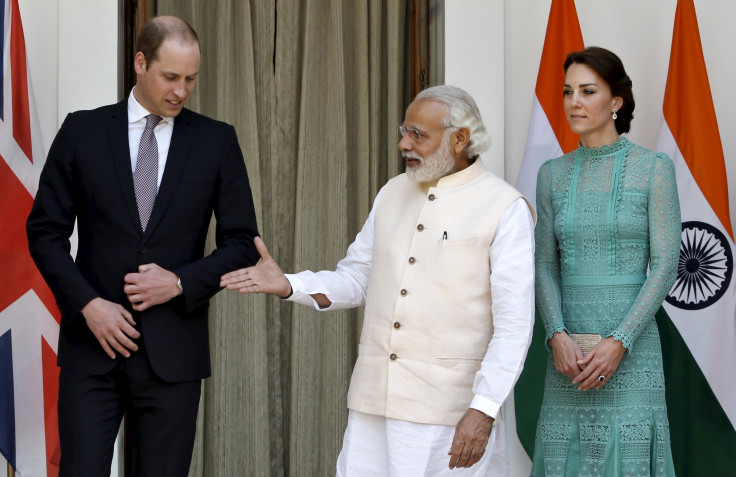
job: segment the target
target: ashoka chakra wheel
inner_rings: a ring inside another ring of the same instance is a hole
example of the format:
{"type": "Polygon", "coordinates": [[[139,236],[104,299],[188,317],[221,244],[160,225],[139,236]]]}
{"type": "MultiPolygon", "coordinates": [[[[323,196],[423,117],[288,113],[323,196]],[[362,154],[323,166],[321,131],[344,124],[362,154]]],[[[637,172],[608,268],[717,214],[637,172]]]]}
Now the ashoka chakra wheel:
{"type": "Polygon", "coordinates": [[[728,288],[733,273],[733,256],[727,239],[721,231],[707,223],[692,221],[682,223],[682,234],[679,264],[676,281],[665,300],[672,305],[687,310],[696,310],[708,307],[719,299],[728,288]]]}

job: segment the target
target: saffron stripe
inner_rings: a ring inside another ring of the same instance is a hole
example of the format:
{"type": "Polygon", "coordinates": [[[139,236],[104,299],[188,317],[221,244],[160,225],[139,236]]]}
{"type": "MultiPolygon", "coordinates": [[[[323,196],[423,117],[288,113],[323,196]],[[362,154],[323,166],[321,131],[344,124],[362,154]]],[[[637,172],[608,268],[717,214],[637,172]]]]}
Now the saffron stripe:
{"type": "Polygon", "coordinates": [[[679,0],[676,12],[672,45],[663,107],[665,120],[695,180],[724,227],[733,241],[734,237],[730,220],[727,183],[724,156],[703,54],[693,0],[679,0]]]}
{"type": "Polygon", "coordinates": [[[566,116],[562,99],[562,94],[565,75],[563,65],[566,55],[573,51],[578,51],[584,48],[583,40],[575,7],[573,0],[553,0],[550,12],[544,46],[536,86],[536,95],[546,115],[564,153],[570,152],[576,148],[579,141],[579,136],[571,131],[566,116]]]}

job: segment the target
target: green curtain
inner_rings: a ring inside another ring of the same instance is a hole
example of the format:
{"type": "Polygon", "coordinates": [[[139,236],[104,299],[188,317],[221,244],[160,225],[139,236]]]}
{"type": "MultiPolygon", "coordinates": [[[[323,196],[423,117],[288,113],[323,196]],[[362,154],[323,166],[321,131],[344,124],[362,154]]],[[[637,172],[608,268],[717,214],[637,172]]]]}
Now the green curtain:
{"type": "MultiPolygon", "coordinates": [[[[235,125],[243,151],[258,214],[259,228],[269,250],[285,271],[333,269],[365,221],[378,188],[404,168],[396,146],[404,109],[408,103],[407,2],[391,0],[185,0],[157,0],[156,14],[173,14],[190,22],[198,33],[203,56],[198,81],[189,108],[235,125]]],[[[357,350],[363,310],[320,312],[274,298],[220,292],[212,302],[210,318],[213,376],[204,382],[195,449],[190,476],[332,476],[347,420],[346,393],[357,350]]]]}

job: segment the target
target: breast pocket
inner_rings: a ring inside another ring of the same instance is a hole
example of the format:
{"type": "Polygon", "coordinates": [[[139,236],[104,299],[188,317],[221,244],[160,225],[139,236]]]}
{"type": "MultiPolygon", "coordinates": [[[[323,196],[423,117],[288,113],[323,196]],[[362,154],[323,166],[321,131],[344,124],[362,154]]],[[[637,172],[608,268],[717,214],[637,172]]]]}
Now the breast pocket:
{"type": "MultiPolygon", "coordinates": [[[[436,249],[438,258],[437,265],[438,265],[437,274],[445,279],[452,279],[463,280],[462,275],[468,270],[472,270],[478,267],[478,261],[481,254],[480,250],[478,246],[479,241],[479,237],[465,237],[463,238],[451,238],[438,240],[436,249]]],[[[485,251],[484,255],[487,262],[488,251],[485,251]]]]}

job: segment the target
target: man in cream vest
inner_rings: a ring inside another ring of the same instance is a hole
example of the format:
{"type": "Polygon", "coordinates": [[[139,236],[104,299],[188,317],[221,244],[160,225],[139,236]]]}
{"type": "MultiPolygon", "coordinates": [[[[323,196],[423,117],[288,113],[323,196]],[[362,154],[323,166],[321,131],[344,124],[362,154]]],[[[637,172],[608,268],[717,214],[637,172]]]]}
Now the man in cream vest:
{"type": "Polygon", "coordinates": [[[501,407],[519,376],[531,338],[533,321],[534,241],[533,233],[535,212],[518,191],[485,169],[479,155],[487,150],[490,142],[475,102],[464,90],[449,86],[435,86],[420,93],[406,110],[399,147],[406,162],[406,173],[393,178],[379,191],[368,219],[336,270],[284,275],[259,238],[255,241],[263,259],[257,266],[225,274],[220,285],[246,293],[269,293],[322,310],[366,306],[359,350],[348,393],[348,424],[337,466],[337,476],[495,476],[509,474],[501,407]]]}

